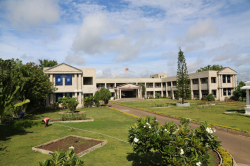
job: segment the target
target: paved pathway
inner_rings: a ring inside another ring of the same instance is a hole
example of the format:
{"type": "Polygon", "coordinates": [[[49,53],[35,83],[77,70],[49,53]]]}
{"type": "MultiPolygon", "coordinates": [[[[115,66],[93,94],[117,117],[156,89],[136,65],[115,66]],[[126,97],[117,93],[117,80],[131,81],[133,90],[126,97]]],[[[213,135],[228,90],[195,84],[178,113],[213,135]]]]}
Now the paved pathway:
{"type": "MultiPolygon", "coordinates": [[[[236,162],[238,166],[250,166],[250,138],[248,137],[238,135],[219,130],[216,130],[215,135],[218,136],[220,141],[222,141],[222,145],[225,150],[226,150],[232,155],[236,162]]],[[[180,124],[179,120],[159,115],[154,114],[149,112],[146,112],[118,105],[111,102],[108,105],[112,107],[120,110],[140,117],[143,116],[155,116],[160,124],[165,124],[165,122],[169,122],[173,121],[176,124],[180,124]]],[[[199,126],[196,124],[190,123],[190,127],[195,128],[199,126]]]]}

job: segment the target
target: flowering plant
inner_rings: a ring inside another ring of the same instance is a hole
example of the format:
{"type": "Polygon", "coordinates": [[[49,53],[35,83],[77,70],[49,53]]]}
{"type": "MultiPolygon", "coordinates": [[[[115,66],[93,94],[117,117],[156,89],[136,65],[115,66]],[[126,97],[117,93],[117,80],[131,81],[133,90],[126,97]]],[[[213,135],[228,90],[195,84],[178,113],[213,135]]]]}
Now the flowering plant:
{"type": "Polygon", "coordinates": [[[129,128],[129,135],[128,139],[133,148],[134,153],[140,156],[147,155],[152,153],[160,155],[162,159],[161,164],[166,165],[208,165],[208,161],[209,157],[208,150],[210,147],[214,149],[221,145],[219,141],[217,137],[212,134],[216,131],[210,127],[206,122],[194,130],[191,130],[189,124],[190,119],[181,118],[181,124],[177,126],[173,122],[167,123],[166,121],[164,126],[160,126],[155,117],[150,117],[146,116],[139,119],[137,124],[134,125],[129,128]]]}

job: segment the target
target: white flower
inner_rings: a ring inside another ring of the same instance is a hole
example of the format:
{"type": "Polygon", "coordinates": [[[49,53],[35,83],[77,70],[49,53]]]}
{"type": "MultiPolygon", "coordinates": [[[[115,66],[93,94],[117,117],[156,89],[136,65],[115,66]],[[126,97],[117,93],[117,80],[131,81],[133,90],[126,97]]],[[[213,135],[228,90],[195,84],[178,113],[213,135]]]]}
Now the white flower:
{"type": "Polygon", "coordinates": [[[201,164],[201,162],[198,162],[197,161],[196,166],[200,166],[201,164]]]}
{"type": "Polygon", "coordinates": [[[205,146],[208,147],[209,147],[209,144],[207,142],[205,146]]]}
{"type": "Polygon", "coordinates": [[[147,123],[145,124],[149,125],[151,124],[147,123]]]}
{"type": "Polygon", "coordinates": [[[155,121],[157,121],[156,119],[155,121]]]}
{"type": "Polygon", "coordinates": [[[136,143],[140,140],[135,137],[134,140],[135,144],[136,143]]]}
{"type": "Polygon", "coordinates": [[[163,130],[166,131],[168,133],[170,132],[166,129],[163,130]]]}
{"type": "Polygon", "coordinates": [[[151,128],[151,126],[148,127],[151,128]]]}
{"type": "Polygon", "coordinates": [[[181,155],[185,154],[184,153],[183,149],[179,150],[181,151],[180,154],[181,155]]]}
{"type": "Polygon", "coordinates": [[[146,126],[143,127],[146,128],[146,126]]]}
{"type": "Polygon", "coordinates": [[[206,131],[211,134],[214,132],[211,128],[206,128],[206,131]]]}
{"type": "Polygon", "coordinates": [[[73,149],[74,151],[74,147],[72,146],[70,147],[69,148],[69,149],[73,149]]]}

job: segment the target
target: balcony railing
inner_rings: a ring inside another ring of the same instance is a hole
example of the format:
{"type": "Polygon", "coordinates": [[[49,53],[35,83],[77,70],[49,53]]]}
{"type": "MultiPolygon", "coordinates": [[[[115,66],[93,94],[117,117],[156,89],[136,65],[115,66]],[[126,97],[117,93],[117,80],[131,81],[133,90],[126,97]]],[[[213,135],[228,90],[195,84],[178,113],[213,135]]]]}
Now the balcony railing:
{"type": "Polygon", "coordinates": [[[161,86],[155,86],[155,88],[161,88],[161,86]]]}
{"type": "Polygon", "coordinates": [[[146,86],[146,88],[153,88],[153,86],[146,86]]]}

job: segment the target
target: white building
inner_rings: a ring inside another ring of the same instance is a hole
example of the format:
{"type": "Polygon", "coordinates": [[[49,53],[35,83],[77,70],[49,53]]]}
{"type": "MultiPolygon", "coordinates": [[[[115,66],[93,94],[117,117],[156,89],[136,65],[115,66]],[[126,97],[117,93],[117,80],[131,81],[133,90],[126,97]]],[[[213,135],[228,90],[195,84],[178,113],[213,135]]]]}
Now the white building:
{"type": "MultiPolygon", "coordinates": [[[[43,69],[44,73],[48,74],[51,82],[55,84],[58,90],[46,98],[46,106],[47,106],[57,101],[59,97],[64,97],[67,93],[72,97],[76,97],[79,103],[78,107],[83,107],[83,98],[89,95],[94,95],[95,92],[102,87],[108,88],[112,94],[116,99],[131,97],[138,98],[142,98],[142,94],[141,87],[137,84],[144,84],[146,88],[146,92],[145,97],[154,98],[156,93],[160,93],[161,97],[170,97],[174,98],[175,91],[177,91],[176,84],[176,76],[172,77],[167,77],[167,74],[159,74],[151,75],[150,78],[96,78],[96,70],[88,68],[81,68],[79,69],[64,63],[57,65],[53,67],[46,67],[43,69]]],[[[208,71],[193,73],[189,74],[192,99],[196,98],[200,99],[207,96],[208,94],[212,93],[216,100],[224,100],[225,97],[231,97],[232,93],[235,89],[237,85],[237,72],[232,69],[228,67],[226,67],[219,71],[208,71]]]]}

